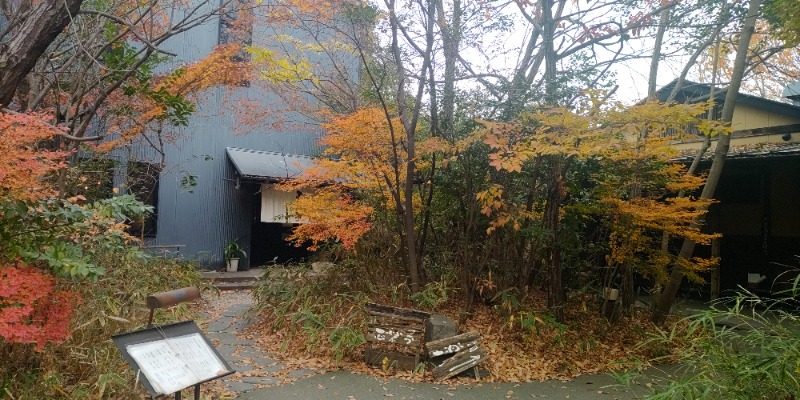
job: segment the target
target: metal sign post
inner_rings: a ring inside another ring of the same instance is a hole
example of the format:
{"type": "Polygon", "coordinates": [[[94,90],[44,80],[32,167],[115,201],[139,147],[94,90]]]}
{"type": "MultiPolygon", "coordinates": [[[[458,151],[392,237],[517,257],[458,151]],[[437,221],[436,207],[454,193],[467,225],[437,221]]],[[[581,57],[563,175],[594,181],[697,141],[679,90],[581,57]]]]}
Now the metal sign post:
{"type": "Polygon", "coordinates": [[[200,298],[200,293],[197,287],[186,287],[188,288],[183,288],[148,296],[146,300],[147,305],[150,310],[147,328],[152,327],[152,324],[155,308],[167,308],[179,304],[183,302],[195,300],[200,298]]]}

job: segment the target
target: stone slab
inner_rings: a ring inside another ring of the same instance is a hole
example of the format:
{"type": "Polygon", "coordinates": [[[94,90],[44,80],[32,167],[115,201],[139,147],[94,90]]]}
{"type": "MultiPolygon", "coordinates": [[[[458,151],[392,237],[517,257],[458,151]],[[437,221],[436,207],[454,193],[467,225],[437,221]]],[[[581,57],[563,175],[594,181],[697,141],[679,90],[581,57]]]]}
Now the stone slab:
{"type": "Polygon", "coordinates": [[[235,363],[232,367],[237,371],[235,372],[244,372],[251,371],[255,368],[251,365],[235,363]]]}
{"type": "Polygon", "coordinates": [[[229,389],[232,391],[239,392],[244,392],[252,390],[256,388],[255,384],[244,382],[228,382],[227,384],[229,389]]]}
{"type": "Polygon", "coordinates": [[[440,314],[433,314],[425,320],[425,342],[429,342],[454,336],[458,334],[455,322],[447,316],[440,314]]]}
{"type": "Polygon", "coordinates": [[[241,339],[234,337],[236,336],[231,335],[231,337],[224,337],[219,339],[220,343],[220,344],[227,345],[240,345],[253,346],[254,344],[255,343],[251,340],[241,339]]]}
{"type": "Polygon", "coordinates": [[[242,377],[242,382],[257,385],[264,385],[275,384],[279,382],[278,378],[267,376],[251,376],[247,377],[242,377]]]}
{"type": "Polygon", "coordinates": [[[299,369],[301,370],[294,370],[289,372],[286,376],[287,378],[292,379],[299,378],[303,378],[317,374],[317,372],[313,370],[303,369],[299,369]]]}
{"type": "Polygon", "coordinates": [[[232,306],[225,311],[221,314],[226,317],[240,317],[252,307],[248,304],[237,304],[232,306]]]}
{"type": "Polygon", "coordinates": [[[227,330],[232,325],[237,321],[232,317],[228,317],[224,316],[210,323],[206,329],[207,332],[222,332],[227,330]]]}

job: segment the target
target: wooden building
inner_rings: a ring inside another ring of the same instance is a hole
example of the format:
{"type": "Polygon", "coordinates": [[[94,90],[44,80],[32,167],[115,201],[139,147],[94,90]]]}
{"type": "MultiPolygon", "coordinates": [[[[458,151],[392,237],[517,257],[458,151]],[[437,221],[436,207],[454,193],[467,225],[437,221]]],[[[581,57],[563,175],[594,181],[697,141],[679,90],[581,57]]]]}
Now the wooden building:
{"type": "MultiPolygon", "coordinates": [[[[726,291],[742,286],[761,293],[774,293],[784,289],[798,274],[793,270],[800,267],[800,191],[800,106],[739,93],[737,99],[732,124],[731,146],[715,196],[720,202],[711,207],[707,220],[706,230],[723,233],[722,238],[714,241],[711,246],[697,246],[696,255],[721,257],[720,268],[706,275],[707,285],[686,285],[698,295],[715,297],[726,291]]],[[[687,81],[676,101],[681,102],[705,101],[709,98],[710,86],[687,81]]],[[[677,161],[690,163],[703,141],[702,136],[672,144],[682,152],[677,161]]],[[[700,168],[707,170],[710,166],[716,141],[714,138],[700,168]]],[[[715,95],[718,106],[711,112],[720,112],[725,95],[724,89],[715,95]]],[[[658,91],[663,101],[674,86],[674,82],[658,91]]],[[[793,92],[786,97],[797,97],[793,92]]]]}

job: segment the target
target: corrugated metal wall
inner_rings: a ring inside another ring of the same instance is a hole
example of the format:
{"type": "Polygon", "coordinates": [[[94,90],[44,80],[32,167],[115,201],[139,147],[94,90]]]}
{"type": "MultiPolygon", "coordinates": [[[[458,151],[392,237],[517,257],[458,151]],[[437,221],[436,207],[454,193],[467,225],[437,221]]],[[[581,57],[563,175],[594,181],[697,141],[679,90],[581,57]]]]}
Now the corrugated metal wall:
{"type": "MultiPolygon", "coordinates": [[[[294,132],[278,129],[273,121],[265,120],[258,131],[244,135],[235,135],[237,125],[233,112],[225,107],[227,98],[223,102],[223,89],[210,91],[206,99],[200,103],[188,126],[180,129],[180,138],[176,143],[165,148],[165,165],[160,180],[158,206],[158,232],[154,245],[184,245],[180,252],[185,258],[197,260],[205,268],[218,268],[223,266],[223,245],[230,240],[237,240],[250,255],[251,223],[259,220],[259,215],[255,215],[255,202],[260,201],[259,186],[251,184],[237,184],[234,169],[226,158],[225,147],[229,146],[294,154],[313,155],[318,153],[318,132],[308,130],[294,132]],[[194,177],[195,185],[189,189],[181,182],[189,176],[194,177]]],[[[166,47],[180,55],[175,63],[186,63],[198,60],[210,53],[218,39],[218,20],[182,34],[171,40],[166,47]]],[[[278,96],[262,93],[254,86],[238,89],[232,104],[245,97],[257,98],[266,104],[277,101],[278,96]]],[[[249,268],[249,259],[245,258],[240,262],[240,268],[249,268]]],[[[303,123],[302,115],[291,115],[291,119],[303,123]]],[[[254,42],[258,35],[256,30],[254,42]]]]}

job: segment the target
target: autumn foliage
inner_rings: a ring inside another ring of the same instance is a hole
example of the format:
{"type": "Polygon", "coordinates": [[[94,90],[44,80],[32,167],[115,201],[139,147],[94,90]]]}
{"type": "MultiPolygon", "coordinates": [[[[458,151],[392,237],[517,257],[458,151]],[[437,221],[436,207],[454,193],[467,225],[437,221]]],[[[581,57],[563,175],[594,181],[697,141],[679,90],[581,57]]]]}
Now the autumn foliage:
{"type": "Polygon", "coordinates": [[[38,144],[43,141],[53,139],[59,130],[46,122],[47,115],[34,113],[24,114],[0,112],[0,198],[22,200],[34,200],[42,198],[54,193],[44,180],[46,176],[65,166],[63,159],[69,153],[62,151],[55,151],[44,149],[38,144]]]}
{"type": "MultiPolygon", "coordinates": [[[[6,261],[0,254],[0,337],[11,343],[33,343],[39,351],[48,342],[60,343],[70,335],[68,328],[76,298],[74,294],[56,289],[56,280],[51,274],[33,266],[26,265],[19,261],[6,261]]],[[[34,202],[55,194],[46,178],[66,165],[63,161],[68,152],[48,150],[42,146],[58,134],[59,130],[46,122],[46,115],[33,113],[24,114],[0,112],[0,202],[34,202]]],[[[0,211],[0,221],[6,223],[5,216],[0,211]]]]}
{"type": "Polygon", "coordinates": [[[320,245],[330,240],[338,240],[346,249],[352,249],[358,241],[372,226],[368,217],[373,213],[373,208],[354,199],[352,195],[333,188],[328,187],[318,189],[311,194],[301,196],[292,204],[291,209],[300,215],[308,222],[298,225],[288,239],[294,241],[299,245],[305,242],[310,242],[309,249],[314,250],[318,249],[320,245]]]}
{"type": "Polygon", "coordinates": [[[155,143],[164,141],[173,142],[177,137],[169,131],[169,126],[182,126],[188,123],[188,116],[195,111],[195,106],[208,89],[221,86],[235,87],[248,79],[251,71],[247,63],[236,62],[236,57],[242,50],[240,44],[229,44],[216,47],[213,52],[201,60],[179,68],[165,75],[135,79],[128,85],[126,90],[114,92],[109,96],[107,116],[109,120],[108,135],[114,139],[104,141],[95,148],[101,152],[107,152],[121,145],[137,141],[155,143]]]}
{"type": "MultiPolygon", "coordinates": [[[[683,260],[671,254],[661,243],[671,238],[688,239],[700,244],[708,244],[717,234],[706,232],[692,224],[706,213],[713,200],[700,199],[692,195],[704,184],[704,178],[687,173],[686,166],[670,161],[676,154],[669,145],[671,141],[682,139],[698,132],[713,136],[727,132],[718,124],[697,117],[710,107],[705,104],[683,105],[652,102],[628,107],[604,104],[589,97],[584,107],[575,110],[549,109],[524,114],[515,122],[503,123],[482,121],[483,129],[465,140],[479,140],[489,146],[488,164],[496,170],[512,174],[521,174],[533,163],[547,162],[542,158],[556,153],[572,163],[590,163],[594,166],[579,200],[577,193],[564,193],[582,204],[566,204],[560,214],[577,213],[583,218],[591,214],[607,228],[606,284],[611,286],[621,273],[632,286],[632,269],[657,282],[665,282],[670,266],[678,263],[695,278],[699,279],[697,274],[714,266],[718,260],[698,258],[683,260]]],[[[490,219],[488,233],[504,227],[517,232],[528,222],[541,220],[541,213],[528,201],[500,183],[493,183],[476,195],[482,213],[490,219]]]]}
{"type": "Polygon", "coordinates": [[[77,298],[76,294],[56,289],[56,278],[40,269],[17,262],[0,265],[0,337],[11,343],[34,343],[39,351],[49,342],[62,343],[70,335],[69,325],[77,298]]]}
{"type": "MultiPolygon", "coordinates": [[[[378,108],[365,108],[352,114],[333,119],[325,125],[326,133],[320,143],[326,146],[325,153],[328,157],[316,161],[314,166],[306,170],[298,180],[284,183],[281,187],[287,190],[293,190],[323,186],[302,196],[289,207],[296,216],[307,221],[295,229],[292,239],[299,244],[309,239],[315,247],[327,240],[339,241],[350,250],[362,235],[371,229],[370,221],[376,206],[391,210],[394,204],[393,195],[403,178],[402,166],[393,160],[396,154],[401,161],[406,158],[398,139],[394,137],[384,114],[378,108]]],[[[399,132],[400,122],[396,119],[392,119],[393,129],[399,132]]]]}
{"type": "Polygon", "coordinates": [[[62,131],[48,123],[46,114],[28,113],[0,112],[0,240],[0,338],[7,343],[34,344],[37,350],[42,350],[46,342],[60,343],[69,336],[71,319],[77,297],[73,292],[56,289],[61,278],[96,278],[103,273],[103,268],[91,262],[91,254],[127,242],[121,216],[144,206],[125,197],[81,205],[82,197],[60,200],[54,184],[61,169],[66,168],[65,159],[71,152],[51,149],[58,148],[58,138],[62,131]]]}

